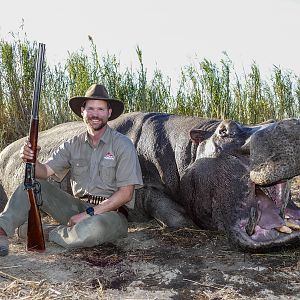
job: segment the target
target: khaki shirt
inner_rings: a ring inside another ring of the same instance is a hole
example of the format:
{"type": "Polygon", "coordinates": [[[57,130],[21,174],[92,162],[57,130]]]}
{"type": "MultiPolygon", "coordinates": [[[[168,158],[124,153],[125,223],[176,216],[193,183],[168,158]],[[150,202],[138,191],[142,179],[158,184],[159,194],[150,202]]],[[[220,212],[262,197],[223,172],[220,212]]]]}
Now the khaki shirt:
{"type": "MultiPolygon", "coordinates": [[[[108,197],[112,195],[120,187],[128,185],[135,185],[135,188],[140,188],[143,184],[141,170],[136,151],[132,142],[128,137],[114,130],[107,125],[106,130],[97,146],[93,146],[89,143],[87,132],[77,135],[63,143],[53,154],[46,163],[54,172],[60,182],[70,169],[71,180],[71,184],[74,196],[80,198],[87,194],[108,197]]],[[[134,204],[134,198],[126,205],[132,209],[134,204]]]]}

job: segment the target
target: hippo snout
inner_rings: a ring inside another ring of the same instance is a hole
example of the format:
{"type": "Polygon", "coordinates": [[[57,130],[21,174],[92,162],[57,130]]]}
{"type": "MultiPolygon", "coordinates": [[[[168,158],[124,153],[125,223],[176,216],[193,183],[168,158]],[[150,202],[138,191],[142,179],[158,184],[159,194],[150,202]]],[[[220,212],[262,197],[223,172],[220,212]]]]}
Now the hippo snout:
{"type": "Polygon", "coordinates": [[[250,177],[253,182],[262,185],[266,185],[283,180],[290,179],[300,174],[300,119],[287,119],[274,124],[275,125],[269,127],[264,130],[260,130],[253,135],[250,141],[250,154],[251,168],[250,177]]]}

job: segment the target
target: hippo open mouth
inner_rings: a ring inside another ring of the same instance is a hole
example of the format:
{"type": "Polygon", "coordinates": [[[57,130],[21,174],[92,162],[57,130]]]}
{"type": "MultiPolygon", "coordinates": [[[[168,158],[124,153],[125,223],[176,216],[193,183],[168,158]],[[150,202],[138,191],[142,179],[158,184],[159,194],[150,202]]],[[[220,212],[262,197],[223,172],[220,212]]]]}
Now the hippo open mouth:
{"type": "Polygon", "coordinates": [[[272,241],[274,244],[274,239],[278,239],[279,243],[281,238],[286,239],[286,235],[300,230],[300,210],[291,200],[290,192],[291,180],[284,180],[268,186],[254,185],[256,202],[257,202],[257,206],[250,209],[250,215],[248,221],[243,225],[246,232],[251,238],[253,240],[259,242],[265,242],[272,241]]]}
{"type": "Polygon", "coordinates": [[[300,208],[291,200],[291,183],[293,178],[299,174],[300,165],[297,160],[299,156],[299,120],[291,119],[274,124],[276,126],[270,126],[264,130],[256,132],[251,138],[250,145],[250,166],[251,194],[255,195],[255,199],[251,207],[248,219],[241,222],[240,225],[253,244],[254,249],[257,247],[267,248],[291,244],[299,242],[300,236],[300,208]],[[277,146],[278,141],[281,141],[282,145],[277,146]]]}

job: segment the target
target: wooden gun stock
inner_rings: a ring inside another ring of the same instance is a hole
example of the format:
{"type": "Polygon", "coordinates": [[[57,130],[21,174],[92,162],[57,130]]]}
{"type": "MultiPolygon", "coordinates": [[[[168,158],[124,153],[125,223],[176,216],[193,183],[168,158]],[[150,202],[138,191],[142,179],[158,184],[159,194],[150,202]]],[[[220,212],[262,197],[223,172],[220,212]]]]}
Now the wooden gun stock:
{"type": "Polygon", "coordinates": [[[38,114],[38,107],[40,95],[42,76],[43,65],[44,59],[45,45],[40,43],[38,53],[36,64],[34,87],[34,95],[32,105],[32,110],[29,134],[29,141],[31,145],[34,155],[33,159],[26,161],[25,172],[24,187],[28,195],[28,199],[30,203],[30,208],[28,216],[27,243],[27,250],[31,251],[44,252],[45,248],[45,244],[40,213],[38,206],[41,202],[40,195],[40,185],[35,179],[35,166],[37,154],[38,126],[39,121],[38,114]]]}
{"type": "Polygon", "coordinates": [[[45,244],[42,226],[41,218],[39,209],[37,205],[37,196],[34,190],[32,189],[28,189],[27,191],[30,204],[30,208],[28,218],[27,240],[27,250],[30,251],[44,252],[45,250],[45,244]]]}

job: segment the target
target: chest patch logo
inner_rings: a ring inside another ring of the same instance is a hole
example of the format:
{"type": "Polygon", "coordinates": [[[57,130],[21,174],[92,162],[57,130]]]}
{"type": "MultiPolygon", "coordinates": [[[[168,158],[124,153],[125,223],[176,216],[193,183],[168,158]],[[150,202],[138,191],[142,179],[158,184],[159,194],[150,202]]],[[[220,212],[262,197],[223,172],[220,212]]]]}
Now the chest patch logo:
{"type": "Polygon", "coordinates": [[[104,155],[104,159],[109,160],[115,160],[115,156],[110,152],[107,152],[105,156],[104,155]]]}

